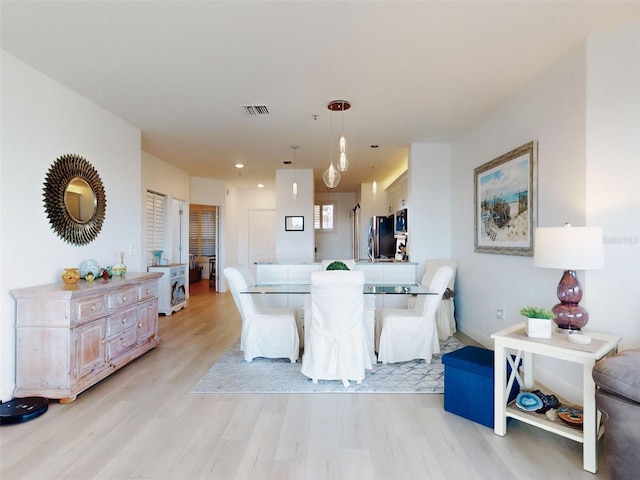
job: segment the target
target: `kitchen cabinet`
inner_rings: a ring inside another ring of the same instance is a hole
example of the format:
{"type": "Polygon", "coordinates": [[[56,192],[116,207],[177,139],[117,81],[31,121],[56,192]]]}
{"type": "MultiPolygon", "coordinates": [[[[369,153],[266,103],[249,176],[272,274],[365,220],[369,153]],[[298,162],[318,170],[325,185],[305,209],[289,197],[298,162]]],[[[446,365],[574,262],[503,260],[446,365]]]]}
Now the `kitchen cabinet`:
{"type": "Polygon", "coordinates": [[[388,214],[393,214],[400,210],[408,207],[408,178],[406,172],[396,180],[386,189],[388,209],[388,214]]]}
{"type": "Polygon", "coordinates": [[[108,280],[98,279],[92,282],[81,281],[76,285],[55,284],[39,286],[10,291],[16,302],[16,388],[14,393],[15,397],[39,396],[59,400],[63,403],[71,402],[80,393],[159,344],[157,317],[157,302],[159,273],[128,273],[124,276],[115,276],[108,280]]]}
{"type": "Polygon", "coordinates": [[[158,313],[162,313],[166,315],[170,315],[174,312],[186,307],[186,290],[188,283],[184,282],[187,269],[187,264],[170,264],[165,266],[152,266],[148,267],[148,272],[159,272],[163,274],[158,283],[159,295],[158,313]]]}

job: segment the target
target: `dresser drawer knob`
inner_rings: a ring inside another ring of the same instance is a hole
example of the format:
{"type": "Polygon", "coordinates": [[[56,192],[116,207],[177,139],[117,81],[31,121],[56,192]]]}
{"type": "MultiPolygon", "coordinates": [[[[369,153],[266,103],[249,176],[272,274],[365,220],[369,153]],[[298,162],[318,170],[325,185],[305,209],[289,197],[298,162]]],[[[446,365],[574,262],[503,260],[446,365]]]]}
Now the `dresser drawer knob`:
{"type": "Polygon", "coordinates": [[[122,297],[122,301],[124,304],[127,300],[127,297],[126,295],[122,297]]]}
{"type": "Polygon", "coordinates": [[[94,305],[91,306],[91,311],[95,311],[96,310],[96,306],[94,305]]]}
{"type": "Polygon", "coordinates": [[[127,321],[127,318],[125,317],[121,320],[124,325],[127,321]]]}

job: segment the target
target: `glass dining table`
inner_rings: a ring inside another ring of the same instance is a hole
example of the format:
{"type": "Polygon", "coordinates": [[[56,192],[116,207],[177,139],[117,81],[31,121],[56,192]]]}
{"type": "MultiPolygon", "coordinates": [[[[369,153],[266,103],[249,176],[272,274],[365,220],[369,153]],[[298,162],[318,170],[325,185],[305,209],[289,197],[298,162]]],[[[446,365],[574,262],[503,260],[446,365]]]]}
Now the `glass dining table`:
{"type": "MultiPolygon", "coordinates": [[[[380,334],[376,330],[375,312],[376,306],[376,299],[380,295],[438,295],[436,292],[421,284],[404,284],[364,283],[363,292],[365,300],[363,318],[370,348],[370,356],[373,364],[377,361],[375,353],[376,336],[380,334]]],[[[239,292],[240,294],[265,295],[291,295],[295,296],[304,295],[303,316],[299,324],[304,333],[300,339],[301,348],[306,343],[311,319],[311,304],[310,299],[311,287],[310,283],[284,283],[261,284],[250,286],[239,292]]]]}
{"type": "MultiPolygon", "coordinates": [[[[387,284],[365,283],[363,289],[363,294],[368,295],[434,295],[438,293],[421,284],[387,284]]],[[[240,292],[242,294],[310,294],[311,287],[309,283],[279,283],[275,284],[264,284],[251,286],[240,292]]]]}

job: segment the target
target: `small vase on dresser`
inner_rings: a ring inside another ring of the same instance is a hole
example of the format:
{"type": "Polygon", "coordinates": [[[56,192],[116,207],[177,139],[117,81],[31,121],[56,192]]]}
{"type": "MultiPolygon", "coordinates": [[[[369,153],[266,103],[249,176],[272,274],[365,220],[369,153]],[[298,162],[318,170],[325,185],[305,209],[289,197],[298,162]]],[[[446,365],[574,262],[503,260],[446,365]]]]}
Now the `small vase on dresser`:
{"type": "Polygon", "coordinates": [[[72,285],[77,284],[80,278],[79,268],[65,268],[61,276],[63,283],[68,285],[72,285]]]}

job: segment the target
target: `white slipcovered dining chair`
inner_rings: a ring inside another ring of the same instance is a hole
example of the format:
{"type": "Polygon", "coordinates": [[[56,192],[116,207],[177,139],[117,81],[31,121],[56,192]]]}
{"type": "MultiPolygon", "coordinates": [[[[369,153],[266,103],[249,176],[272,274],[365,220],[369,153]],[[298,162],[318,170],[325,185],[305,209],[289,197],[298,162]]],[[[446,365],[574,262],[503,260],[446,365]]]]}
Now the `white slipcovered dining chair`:
{"type": "Polygon", "coordinates": [[[299,357],[299,337],[296,318],[296,310],[292,308],[281,308],[263,307],[254,294],[239,294],[249,286],[241,267],[226,267],[223,272],[229,285],[233,298],[242,320],[241,345],[245,361],[250,362],[256,357],[277,358],[289,358],[293,364],[299,357]]]}
{"type": "Polygon", "coordinates": [[[452,266],[440,266],[428,288],[437,293],[433,295],[418,295],[413,308],[407,309],[385,308],[378,310],[377,315],[378,328],[380,332],[378,351],[378,360],[384,363],[390,363],[401,362],[416,359],[424,359],[427,363],[431,362],[432,354],[440,352],[439,342],[435,322],[435,315],[445,290],[453,273],[452,266]]]}
{"type": "Polygon", "coordinates": [[[361,383],[365,376],[365,370],[373,368],[369,353],[370,347],[364,325],[364,295],[363,291],[364,281],[364,273],[360,271],[320,271],[311,273],[311,321],[309,326],[308,341],[305,346],[302,363],[302,374],[312,379],[315,384],[320,380],[342,380],[344,386],[349,387],[349,379],[361,383]]]}
{"type": "MultiPolygon", "coordinates": [[[[441,302],[436,312],[435,319],[438,337],[439,339],[444,340],[450,337],[457,331],[455,317],[454,288],[458,263],[456,260],[444,259],[432,259],[425,262],[425,270],[420,284],[428,287],[440,267],[446,265],[452,267],[453,273],[445,291],[441,302]]],[[[410,297],[408,303],[408,308],[413,308],[415,301],[415,297],[410,297]]]]}

